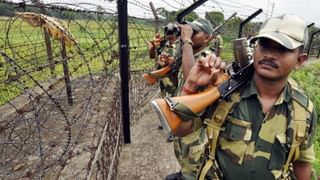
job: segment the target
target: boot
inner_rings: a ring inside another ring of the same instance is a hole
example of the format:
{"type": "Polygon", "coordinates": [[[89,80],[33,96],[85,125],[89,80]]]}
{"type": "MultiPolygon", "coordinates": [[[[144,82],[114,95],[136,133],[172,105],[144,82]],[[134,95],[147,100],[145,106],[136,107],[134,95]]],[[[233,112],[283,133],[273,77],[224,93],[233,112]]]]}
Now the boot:
{"type": "Polygon", "coordinates": [[[181,172],[177,172],[177,173],[170,174],[165,177],[165,180],[183,180],[182,173],[181,172]]]}

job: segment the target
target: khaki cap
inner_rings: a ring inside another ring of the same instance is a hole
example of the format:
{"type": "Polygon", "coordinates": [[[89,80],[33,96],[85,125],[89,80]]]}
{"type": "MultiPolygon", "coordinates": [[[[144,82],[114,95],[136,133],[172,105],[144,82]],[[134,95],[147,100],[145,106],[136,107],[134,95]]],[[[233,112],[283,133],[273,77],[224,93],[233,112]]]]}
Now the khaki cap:
{"type": "Polygon", "coordinates": [[[202,31],[210,35],[211,35],[213,31],[213,27],[211,23],[207,20],[202,18],[199,18],[191,22],[185,22],[188,24],[192,27],[192,29],[200,32],[201,31],[202,31]]]}
{"type": "Polygon", "coordinates": [[[281,15],[283,16],[269,18],[263,23],[258,35],[251,39],[251,43],[260,38],[267,38],[275,41],[285,47],[291,50],[303,45],[305,47],[308,43],[308,30],[307,25],[305,21],[299,17],[295,15],[281,15]]]}

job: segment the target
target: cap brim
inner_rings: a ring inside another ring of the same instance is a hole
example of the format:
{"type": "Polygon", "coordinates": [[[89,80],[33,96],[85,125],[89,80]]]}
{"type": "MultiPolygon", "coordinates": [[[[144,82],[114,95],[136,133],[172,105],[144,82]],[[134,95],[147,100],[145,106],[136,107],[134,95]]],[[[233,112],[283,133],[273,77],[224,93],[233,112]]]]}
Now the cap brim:
{"type": "Polygon", "coordinates": [[[198,31],[198,32],[203,31],[200,27],[195,24],[191,22],[185,22],[188,24],[192,27],[193,30],[198,31]]]}
{"type": "Polygon", "coordinates": [[[268,33],[263,33],[256,36],[250,40],[250,43],[252,43],[256,41],[257,39],[261,38],[265,38],[270,39],[289,49],[291,50],[296,48],[304,44],[284,34],[277,32],[266,32],[268,33]]]}

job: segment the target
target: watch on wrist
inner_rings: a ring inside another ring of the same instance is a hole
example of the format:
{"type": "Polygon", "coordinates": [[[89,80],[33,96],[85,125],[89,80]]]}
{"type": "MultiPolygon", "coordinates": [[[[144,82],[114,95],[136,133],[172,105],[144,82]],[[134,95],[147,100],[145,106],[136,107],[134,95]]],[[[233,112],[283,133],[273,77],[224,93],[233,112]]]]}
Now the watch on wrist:
{"type": "Polygon", "coordinates": [[[189,44],[192,46],[193,44],[192,40],[188,39],[181,42],[184,44],[182,45],[189,44]]]}

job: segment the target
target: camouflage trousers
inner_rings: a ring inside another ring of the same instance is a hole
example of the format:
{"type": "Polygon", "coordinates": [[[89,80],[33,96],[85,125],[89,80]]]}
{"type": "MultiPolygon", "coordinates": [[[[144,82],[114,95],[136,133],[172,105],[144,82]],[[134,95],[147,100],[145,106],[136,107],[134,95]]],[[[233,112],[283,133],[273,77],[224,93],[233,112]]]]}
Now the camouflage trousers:
{"type": "Polygon", "coordinates": [[[170,97],[175,95],[176,88],[176,84],[173,80],[168,77],[163,77],[165,78],[160,79],[160,84],[161,96],[163,97],[170,96],[170,97]]]}
{"type": "Polygon", "coordinates": [[[199,169],[203,162],[205,149],[208,141],[206,134],[205,128],[201,128],[184,137],[175,137],[174,142],[174,147],[175,155],[181,167],[181,171],[184,180],[195,180],[199,172],[199,169]]]}

